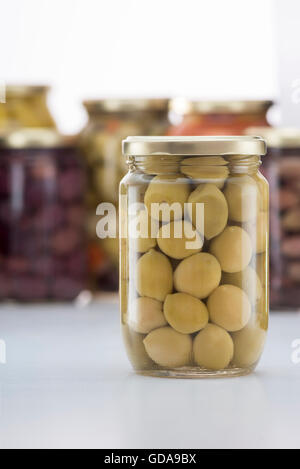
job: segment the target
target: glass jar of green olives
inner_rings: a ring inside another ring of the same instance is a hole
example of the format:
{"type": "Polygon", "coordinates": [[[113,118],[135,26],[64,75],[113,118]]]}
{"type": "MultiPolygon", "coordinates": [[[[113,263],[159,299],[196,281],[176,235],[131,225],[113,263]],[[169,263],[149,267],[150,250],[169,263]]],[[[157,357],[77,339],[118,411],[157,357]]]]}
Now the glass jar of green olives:
{"type": "Polygon", "coordinates": [[[87,200],[89,219],[88,227],[89,247],[89,263],[90,283],[92,290],[113,291],[118,289],[118,264],[119,260],[118,239],[99,239],[96,234],[96,225],[99,218],[96,214],[96,209],[99,203],[104,202],[113,203],[117,208],[118,202],[118,189],[120,180],[126,173],[127,169],[125,161],[122,156],[121,141],[129,135],[150,135],[155,134],[162,135],[166,132],[168,125],[168,99],[104,99],[84,102],[89,118],[86,128],[82,131],[79,144],[87,165],[88,175],[88,185],[87,200]]]}
{"type": "Polygon", "coordinates": [[[130,361],[138,373],[156,376],[179,377],[232,376],[250,373],[258,362],[264,345],[268,323],[268,184],[259,171],[260,157],[266,153],[265,141],[258,137],[229,137],[128,137],[123,143],[123,152],[127,159],[129,171],[120,183],[120,301],[123,336],[130,361]]]}

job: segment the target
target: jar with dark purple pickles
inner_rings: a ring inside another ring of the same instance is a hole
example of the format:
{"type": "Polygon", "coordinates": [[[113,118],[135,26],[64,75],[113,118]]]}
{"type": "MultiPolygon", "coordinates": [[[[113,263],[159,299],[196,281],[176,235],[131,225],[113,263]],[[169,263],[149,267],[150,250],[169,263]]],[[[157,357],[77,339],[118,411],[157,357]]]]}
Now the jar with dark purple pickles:
{"type": "Polygon", "coordinates": [[[86,286],[86,263],[84,205],[85,173],[73,144],[67,143],[65,139],[54,130],[38,129],[23,129],[8,134],[0,139],[0,260],[1,264],[0,281],[0,300],[10,299],[22,301],[69,300],[75,299],[86,286]]]}
{"type": "Polygon", "coordinates": [[[262,170],[269,182],[270,188],[270,304],[272,309],[300,309],[300,129],[276,128],[250,128],[246,133],[264,136],[268,146],[268,157],[264,159],[262,170]]]}

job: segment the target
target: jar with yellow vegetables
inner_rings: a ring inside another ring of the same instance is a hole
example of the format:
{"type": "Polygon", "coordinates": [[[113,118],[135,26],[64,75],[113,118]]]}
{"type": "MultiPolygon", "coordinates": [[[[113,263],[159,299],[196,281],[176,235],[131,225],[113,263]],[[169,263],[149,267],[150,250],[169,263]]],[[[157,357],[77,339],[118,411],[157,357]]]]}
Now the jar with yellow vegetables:
{"type": "Polygon", "coordinates": [[[96,226],[100,216],[96,214],[98,204],[104,202],[113,203],[118,210],[118,191],[119,183],[127,170],[121,147],[122,140],[129,135],[150,135],[155,134],[164,135],[168,126],[168,99],[104,99],[102,100],[92,100],[83,102],[89,117],[86,128],[81,133],[79,144],[87,166],[88,176],[88,186],[87,201],[89,217],[88,229],[89,245],[89,261],[90,283],[93,290],[113,291],[118,289],[118,264],[119,260],[118,243],[118,238],[112,238],[98,239],[96,231],[96,226]]]}
{"type": "Polygon", "coordinates": [[[6,93],[5,102],[0,104],[0,132],[21,128],[37,128],[41,127],[48,128],[56,128],[55,123],[48,108],[47,101],[47,95],[50,87],[44,86],[12,85],[7,85],[5,92],[6,93]]]}
{"type": "Polygon", "coordinates": [[[120,298],[122,332],[129,360],[137,373],[156,376],[197,378],[215,376],[235,376],[250,373],[256,366],[262,353],[268,326],[268,183],[259,171],[262,156],[267,151],[264,140],[257,137],[128,137],[122,144],[130,170],[120,183],[120,298]]]}

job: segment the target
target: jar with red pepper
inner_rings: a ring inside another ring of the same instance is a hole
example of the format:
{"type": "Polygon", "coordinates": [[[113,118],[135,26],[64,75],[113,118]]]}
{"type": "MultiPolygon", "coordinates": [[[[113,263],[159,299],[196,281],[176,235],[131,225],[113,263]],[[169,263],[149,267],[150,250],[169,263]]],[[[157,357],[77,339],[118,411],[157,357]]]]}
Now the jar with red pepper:
{"type": "Polygon", "coordinates": [[[241,135],[248,126],[267,126],[268,124],[266,115],[268,110],[273,103],[270,101],[189,101],[177,98],[170,102],[170,111],[181,121],[169,128],[168,134],[176,136],[219,135],[241,135]]]}

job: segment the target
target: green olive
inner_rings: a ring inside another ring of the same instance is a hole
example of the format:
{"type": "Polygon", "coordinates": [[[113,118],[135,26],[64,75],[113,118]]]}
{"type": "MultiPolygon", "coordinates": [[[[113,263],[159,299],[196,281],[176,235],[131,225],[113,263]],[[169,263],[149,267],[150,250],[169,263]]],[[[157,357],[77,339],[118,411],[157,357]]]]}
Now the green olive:
{"type": "Polygon", "coordinates": [[[209,240],[222,232],[227,224],[228,216],[228,208],[226,200],[223,194],[217,186],[213,184],[204,184],[197,187],[189,196],[188,201],[191,205],[188,206],[188,212],[193,225],[201,232],[203,228],[198,226],[196,204],[204,204],[204,234],[205,238],[209,240]]]}
{"type": "Polygon", "coordinates": [[[179,367],[190,364],[192,352],[192,340],[190,336],[186,334],[182,334],[169,327],[164,327],[151,331],[144,340],[144,346],[150,358],[159,365],[170,368],[179,367]]]}
{"type": "Polygon", "coordinates": [[[216,325],[209,323],[205,328],[198,333],[193,342],[193,353],[196,364],[202,367],[213,370],[220,370],[226,368],[232,360],[233,354],[233,341],[227,331],[216,325]]]}
{"type": "Polygon", "coordinates": [[[207,325],[209,317],[206,305],[200,300],[190,295],[183,293],[175,293],[167,296],[164,305],[164,315],[170,325],[179,332],[186,334],[193,333],[202,329],[207,325]]]}
{"type": "Polygon", "coordinates": [[[230,177],[228,180],[224,190],[224,194],[227,200],[229,212],[229,219],[236,222],[244,222],[255,219],[256,216],[259,210],[260,200],[260,196],[258,186],[251,176],[244,174],[238,174],[230,177]]]}
{"type": "Polygon", "coordinates": [[[243,328],[249,321],[251,314],[251,304],[245,292],[241,289],[233,285],[221,285],[212,292],[207,301],[207,305],[211,321],[229,331],[237,331],[243,328]]]}
{"type": "Polygon", "coordinates": [[[182,219],[184,212],[184,205],[187,201],[190,191],[189,182],[179,175],[166,175],[162,176],[155,176],[150,183],[145,194],[144,202],[148,210],[148,214],[154,218],[165,222],[169,222],[175,219],[182,219]],[[161,204],[161,208],[166,210],[166,212],[156,212],[154,204],[161,204]],[[176,210],[172,209],[172,204],[176,204],[176,210]]]}
{"type": "Polygon", "coordinates": [[[245,367],[253,365],[257,362],[262,352],[264,345],[266,336],[266,332],[258,326],[251,323],[241,330],[237,332],[232,333],[232,337],[234,345],[234,351],[233,362],[235,366],[241,367],[245,367]]]}
{"type": "Polygon", "coordinates": [[[250,262],[252,255],[252,245],[250,237],[246,231],[237,226],[228,226],[220,235],[213,239],[210,245],[210,251],[218,260],[223,271],[231,273],[238,272],[245,269],[250,262]]]}
{"type": "Polygon", "coordinates": [[[198,253],[187,258],[181,261],[174,273],[174,283],[175,289],[179,292],[186,293],[201,299],[205,298],[219,285],[221,278],[221,268],[219,263],[215,257],[208,253],[198,253]]]}
{"type": "Polygon", "coordinates": [[[128,323],[131,328],[138,333],[147,334],[152,330],[166,325],[167,323],[163,311],[163,307],[162,302],[152,298],[144,297],[139,297],[133,302],[131,306],[131,310],[129,313],[128,323]]]}
{"type": "Polygon", "coordinates": [[[195,229],[190,222],[179,220],[166,225],[164,225],[159,229],[157,241],[159,248],[167,255],[175,259],[182,259],[198,252],[202,249],[203,241],[199,234],[195,229]]]}
{"type": "Polygon", "coordinates": [[[136,287],[140,296],[145,296],[156,299],[160,301],[164,301],[165,297],[172,292],[173,284],[173,273],[171,264],[168,258],[163,254],[152,249],[138,259],[136,270],[136,287]]]}
{"type": "Polygon", "coordinates": [[[152,155],[151,158],[146,158],[142,165],[142,171],[147,174],[154,175],[161,175],[178,173],[180,166],[180,157],[176,157],[173,155],[152,155]]]}
{"type": "Polygon", "coordinates": [[[261,298],[263,291],[260,279],[255,270],[249,265],[242,271],[233,273],[229,273],[223,272],[222,277],[222,284],[231,284],[240,288],[244,290],[248,297],[251,303],[254,304],[261,298]]]}
{"type": "Polygon", "coordinates": [[[229,172],[226,165],[226,161],[220,156],[211,156],[207,157],[203,156],[201,157],[196,157],[186,158],[182,161],[181,166],[181,172],[190,178],[195,179],[199,182],[215,184],[220,190],[224,185],[224,184],[229,172]]]}

